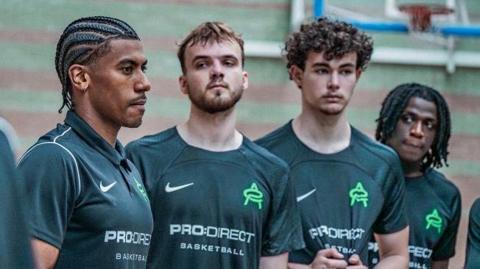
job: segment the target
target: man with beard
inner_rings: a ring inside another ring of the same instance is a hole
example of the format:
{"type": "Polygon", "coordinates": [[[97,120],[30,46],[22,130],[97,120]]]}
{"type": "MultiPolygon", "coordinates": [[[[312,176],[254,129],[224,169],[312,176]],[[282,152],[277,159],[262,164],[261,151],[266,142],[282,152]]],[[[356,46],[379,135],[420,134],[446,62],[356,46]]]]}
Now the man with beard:
{"type": "Polygon", "coordinates": [[[317,21],[302,25],[300,31],[293,33],[287,42],[285,48],[290,76],[302,93],[302,112],[294,119],[257,142],[287,162],[291,170],[290,176],[296,190],[298,206],[300,212],[306,249],[290,253],[290,268],[366,268],[368,243],[373,231],[380,243],[380,251],[382,258],[377,268],[406,268],[408,263],[407,243],[408,239],[408,229],[403,206],[403,196],[404,192],[403,177],[398,158],[392,150],[372,140],[348,123],[346,109],[362,71],[366,68],[373,49],[372,39],[348,23],[321,18],[317,21]]]}
{"type": "Polygon", "coordinates": [[[244,64],[243,40],[226,25],[219,22],[206,22],[194,29],[180,44],[178,56],[183,72],[179,79],[180,89],[191,100],[190,115],[186,122],[154,135],[144,137],[127,145],[128,155],[140,170],[151,201],[155,224],[148,261],[149,268],[209,269],[213,268],[244,269],[267,268],[278,269],[287,267],[288,252],[303,247],[299,218],[295,205],[294,194],[290,185],[286,164],[236,131],[235,105],[248,85],[248,74],[243,68],[244,64]]]}

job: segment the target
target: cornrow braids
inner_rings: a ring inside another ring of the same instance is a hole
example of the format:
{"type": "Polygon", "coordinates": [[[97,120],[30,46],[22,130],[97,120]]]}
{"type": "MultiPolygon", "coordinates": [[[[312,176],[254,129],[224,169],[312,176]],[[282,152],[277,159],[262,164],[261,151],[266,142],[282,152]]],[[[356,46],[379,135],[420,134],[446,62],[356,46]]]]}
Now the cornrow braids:
{"type": "Polygon", "coordinates": [[[62,86],[62,92],[63,102],[59,110],[60,114],[65,106],[70,110],[74,110],[74,105],[72,100],[71,85],[70,79],[68,73],[69,67],[73,64],[89,64],[105,54],[108,50],[109,41],[115,39],[126,39],[141,40],[132,27],[122,20],[114,18],[101,16],[94,16],[81,18],[74,21],[67,26],[60,37],[56,48],[55,65],[56,71],[62,86]]]}
{"type": "Polygon", "coordinates": [[[398,86],[391,91],[384,100],[382,104],[378,119],[376,120],[377,124],[375,138],[383,144],[391,137],[402,114],[408,104],[409,100],[413,97],[418,97],[434,103],[437,109],[438,126],[432,146],[422,161],[422,167],[423,171],[427,168],[431,167],[435,168],[439,168],[444,165],[448,166],[447,160],[448,150],[448,145],[451,134],[451,119],[448,106],[442,95],[436,90],[430,87],[416,83],[406,83],[398,86]]]}
{"type": "Polygon", "coordinates": [[[181,65],[182,71],[185,75],[186,71],[185,64],[185,52],[187,47],[191,47],[200,44],[203,46],[209,43],[215,42],[218,43],[225,41],[235,42],[240,46],[241,52],[241,58],[242,66],[244,66],[244,61],[245,57],[244,52],[244,42],[240,34],[236,33],[227,25],[221,22],[206,22],[199,25],[186,36],[179,44],[179,48],[177,54],[179,60],[181,65]]]}
{"type": "Polygon", "coordinates": [[[294,65],[304,70],[307,57],[310,52],[323,53],[326,60],[331,60],[335,58],[340,58],[349,53],[355,52],[357,56],[356,68],[360,68],[361,70],[365,70],[373,52],[373,42],[372,38],[352,25],[342,21],[337,21],[326,18],[319,18],[318,20],[308,23],[302,24],[300,30],[291,34],[285,44],[284,51],[287,61],[287,69],[294,65]]]}

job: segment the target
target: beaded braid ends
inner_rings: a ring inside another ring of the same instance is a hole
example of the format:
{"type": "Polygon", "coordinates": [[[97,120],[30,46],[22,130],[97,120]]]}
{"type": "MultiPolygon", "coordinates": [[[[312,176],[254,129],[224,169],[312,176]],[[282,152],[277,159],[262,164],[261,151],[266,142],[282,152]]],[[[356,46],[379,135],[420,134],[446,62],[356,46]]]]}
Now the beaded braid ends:
{"type": "Polygon", "coordinates": [[[62,92],[63,102],[59,110],[60,114],[65,106],[70,110],[74,110],[74,105],[72,101],[71,88],[71,84],[68,71],[72,64],[89,64],[105,54],[108,50],[108,41],[115,39],[125,39],[140,40],[134,29],[124,21],[115,18],[100,16],[95,16],[81,18],[74,21],[67,26],[60,37],[56,47],[55,66],[58,76],[62,85],[62,92]]]}

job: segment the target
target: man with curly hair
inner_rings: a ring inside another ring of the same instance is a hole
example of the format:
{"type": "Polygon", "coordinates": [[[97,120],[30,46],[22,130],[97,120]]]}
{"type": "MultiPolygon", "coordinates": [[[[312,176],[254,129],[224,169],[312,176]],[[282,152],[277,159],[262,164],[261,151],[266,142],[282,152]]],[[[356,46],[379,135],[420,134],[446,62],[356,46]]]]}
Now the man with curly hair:
{"type": "Polygon", "coordinates": [[[301,217],[306,248],[290,253],[289,262],[290,268],[366,268],[368,243],[373,233],[379,242],[381,260],[376,268],[408,268],[408,226],[404,211],[404,187],[402,171],[398,157],[394,151],[374,141],[349,124],[347,117],[346,110],[357,82],[370,59],[373,49],[372,39],[348,23],[322,18],[317,21],[302,25],[300,30],[291,35],[285,46],[289,75],[302,93],[302,111],[297,117],[257,142],[287,162],[290,167],[292,181],[296,189],[297,201],[301,217]]]}

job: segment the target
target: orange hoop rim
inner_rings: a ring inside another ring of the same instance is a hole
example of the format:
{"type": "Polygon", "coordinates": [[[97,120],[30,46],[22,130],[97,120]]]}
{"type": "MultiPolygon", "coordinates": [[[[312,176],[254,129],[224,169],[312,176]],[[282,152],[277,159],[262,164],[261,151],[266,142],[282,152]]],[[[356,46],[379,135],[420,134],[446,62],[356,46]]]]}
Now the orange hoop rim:
{"type": "Polygon", "coordinates": [[[415,11],[422,10],[428,11],[431,15],[446,15],[450,14],[454,12],[454,9],[450,8],[445,5],[437,4],[429,4],[425,3],[421,4],[420,3],[416,3],[414,4],[404,4],[398,5],[398,9],[402,12],[409,14],[407,15],[412,15],[415,11]]]}

